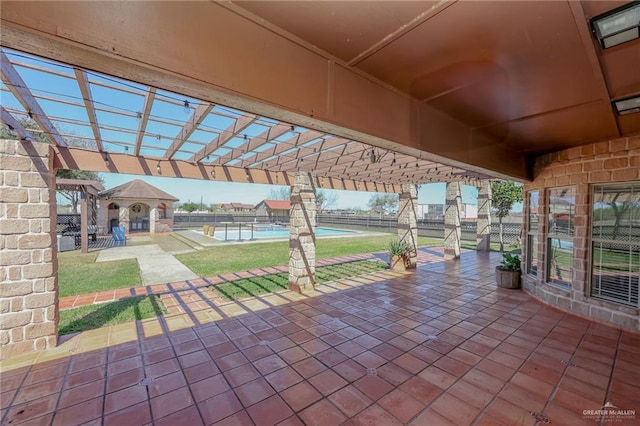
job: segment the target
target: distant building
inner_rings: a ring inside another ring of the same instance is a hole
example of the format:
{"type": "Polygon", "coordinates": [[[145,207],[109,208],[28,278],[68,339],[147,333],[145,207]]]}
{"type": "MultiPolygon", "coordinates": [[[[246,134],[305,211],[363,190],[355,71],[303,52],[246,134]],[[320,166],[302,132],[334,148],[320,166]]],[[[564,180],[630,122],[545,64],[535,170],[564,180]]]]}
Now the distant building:
{"type": "Polygon", "coordinates": [[[113,227],[124,226],[127,232],[145,232],[154,233],[171,232],[173,228],[173,203],[179,199],[139,179],[136,179],[125,184],[100,192],[98,196],[100,207],[98,211],[98,224],[109,232],[113,227]]]}
{"type": "Polygon", "coordinates": [[[272,223],[279,222],[288,222],[290,209],[291,205],[289,200],[264,200],[255,206],[256,215],[259,220],[267,220],[272,223]]]}
{"type": "Polygon", "coordinates": [[[254,210],[254,206],[249,204],[237,203],[222,203],[224,204],[220,204],[220,208],[227,211],[234,212],[251,212],[254,210]]]}

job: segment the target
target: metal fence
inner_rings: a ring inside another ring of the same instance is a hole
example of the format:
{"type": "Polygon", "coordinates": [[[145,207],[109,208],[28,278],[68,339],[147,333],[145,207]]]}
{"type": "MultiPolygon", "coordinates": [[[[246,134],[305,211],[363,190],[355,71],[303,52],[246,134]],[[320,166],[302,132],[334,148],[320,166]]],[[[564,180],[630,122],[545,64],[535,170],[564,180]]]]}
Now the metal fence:
{"type": "MultiPolygon", "coordinates": [[[[175,213],[174,218],[174,227],[196,228],[206,225],[220,225],[226,223],[278,223],[287,224],[289,220],[288,215],[267,217],[263,215],[259,216],[253,213],[175,213]]],[[[317,215],[317,225],[355,230],[393,233],[397,232],[397,218],[393,216],[361,215],[343,215],[322,213],[317,215]]],[[[438,238],[444,238],[444,221],[418,219],[418,236],[438,238]]],[[[503,223],[503,231],[504,243],[509,244],[519,242],[521,225],[520,221],[503,223]]],[[[461,237],[463,241],[476,242],[476,221],[461,221],[461,237]]],[[[498,241],[498,223],[492,225],[491,241],[498,241]]]]}

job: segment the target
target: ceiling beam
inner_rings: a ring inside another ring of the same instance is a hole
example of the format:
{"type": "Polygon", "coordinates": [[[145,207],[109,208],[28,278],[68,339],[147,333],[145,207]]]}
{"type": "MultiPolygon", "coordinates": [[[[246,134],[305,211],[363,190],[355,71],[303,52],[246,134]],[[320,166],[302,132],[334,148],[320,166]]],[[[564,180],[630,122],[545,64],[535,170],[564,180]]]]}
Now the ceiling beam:
{"type": "Polygon", "coordinates": [[[9,130],[16,132],[20,138],[24,140],[29,139],[33,141],[35,140],[30,132],[23,127],[22,123],[16,119],[0,104],[0,118],[4,124],[8,126],[9,130]]]}
{"type": "Polygon", "coordinates": [[[97,117],[95,112],[91,90],[87,78],[86,72],[74,67],[74,73],[83,98],[85,109],[90,123],[97,149],[99,152],[103,152],[102,140],[99,127],[97,121],[97,117]]]}
{"type": "Polygon", "coordinates": [[[245,114],[235,120],[233,124],[230,125],[218,135],[208,144],[192,157],[189,161],[198,162],[205,158],[215,151],[218,148],[223,145],[257,120],[257,116],[250,114],[245,114]]]}
{"type": "Polygon", "coordinates": [[[206,103],[200,103],[195,109],[195,110],[173,141],[171,145],[167,150],[164,156],[165,159],[172,159],[173,157],[180,148],[187,140],[191,134],[195,131],[200,124],[208,115],[214,107],[212,104],[206,103]]]}
{"type": "Polygon", "coordinates": [[[63,138],[35,99],[25,83],[22,79],[9,60],[4,51],[0,51],[0,73],[3,81],[8,88],[27,112],[40,127],[43,131],[45,135],[54,145],[63,146],[67,145],[63,138]]]}
{"type": "Polygon", "coordinates": [[[235,148],[232,148],[230,152],[224,155],[219,157],[213,161],[213,164],[224,164],[246,153],[248,153],[268,143],[291,130],[291,125],[284,123],[278,123],[256,136],[251,138],[246,142],[235,148]]]}
{"type": "Polygon", "coordinates": [[[139,121],[135,147],[134,151],[134,155],[139,156],[149,117],[155,97],[156,91],[157,89],[153,87],[149,87],[145,95],[143,106],[142,115],[139,121]]]}

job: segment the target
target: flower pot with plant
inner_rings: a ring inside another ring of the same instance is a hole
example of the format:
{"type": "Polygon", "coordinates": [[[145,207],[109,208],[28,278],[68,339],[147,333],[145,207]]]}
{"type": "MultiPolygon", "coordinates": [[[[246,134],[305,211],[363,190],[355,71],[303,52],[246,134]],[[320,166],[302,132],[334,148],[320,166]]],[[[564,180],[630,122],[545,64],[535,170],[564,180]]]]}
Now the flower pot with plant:
{"type": "Polygon", "coordinates": [[[409,244],[405,241],[392,240],[389,244],[390,268],[396,271],[405,271],[410,263],[411,248],[409,244]]]}
{"type": "Polygon", "coordinates": [[[521,266],[521,261],[518,255],[513,255],[508,253],[504,253],[502,263],[496,267],[496,282],[498,286],[502,288],[515,289],[520,288],[521,266]]]}

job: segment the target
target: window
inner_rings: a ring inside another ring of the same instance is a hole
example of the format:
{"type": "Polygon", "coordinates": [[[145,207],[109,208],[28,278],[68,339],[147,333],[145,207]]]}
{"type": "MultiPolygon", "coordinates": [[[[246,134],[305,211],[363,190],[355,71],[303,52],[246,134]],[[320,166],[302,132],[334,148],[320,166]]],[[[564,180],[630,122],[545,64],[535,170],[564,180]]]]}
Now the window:
{"type": "Polygon", "coordinates": [[[570,289],[573,273],[573,243],[575,208],[575,188],[569,187],[567,188],[554,188],[549,190],[548,209],[547,257],[547,282],[555,284],[566,289],[570,289]]]}
{"type": "Polygon", "coordinates": [[[527,211],[528,217],[527,224],[528,222],[527,235],[527,256],[526,273],[537,277],[538,263],[538,220],[539,198],[539,191],[530,191],[528,194],[528,207],[527,211]]]}
{"type": "Polygon", "coordinates": [[[629,183],[620,185],[597,185],[593,187],[592,253],[591,296],[601,298],[620,303],[640,307],[638,298],[640,267],[640,183],[629,183]]]}

